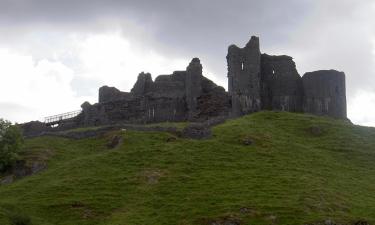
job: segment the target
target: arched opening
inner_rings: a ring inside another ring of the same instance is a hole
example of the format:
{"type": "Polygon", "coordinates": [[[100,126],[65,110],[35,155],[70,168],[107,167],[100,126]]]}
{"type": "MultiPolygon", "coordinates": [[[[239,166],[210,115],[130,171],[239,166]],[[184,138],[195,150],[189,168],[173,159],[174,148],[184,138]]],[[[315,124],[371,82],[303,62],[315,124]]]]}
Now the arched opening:
{"type": "Polygon", "coordinates": [[[242,61],[241,66],[241,70],[244,71],[244,63],[242,61]]]}

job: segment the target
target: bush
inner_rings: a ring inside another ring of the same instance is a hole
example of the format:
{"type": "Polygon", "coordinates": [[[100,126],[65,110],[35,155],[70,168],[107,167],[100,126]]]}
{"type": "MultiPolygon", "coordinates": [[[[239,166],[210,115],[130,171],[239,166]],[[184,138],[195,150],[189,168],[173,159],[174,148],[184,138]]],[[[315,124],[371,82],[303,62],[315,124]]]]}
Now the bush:
{"type": "Polygon", "coordinates": [[[13,225],[30,225],[32,224],[31,221],[30,217],[26,215],[22,214],[11,214],[9,217],[10,224],[13,225]]]}
{"type": "Polygon", "coordinates": [[[12,164],[16,161],[18,157],[18,153],[21,148],[23,142],[23,138],[20,130],[17,126],[13,125],[8,121],[6,121],[2,119],[0,119],[0,172],[4,172],[7,169],[12,166],[12,164]]]}

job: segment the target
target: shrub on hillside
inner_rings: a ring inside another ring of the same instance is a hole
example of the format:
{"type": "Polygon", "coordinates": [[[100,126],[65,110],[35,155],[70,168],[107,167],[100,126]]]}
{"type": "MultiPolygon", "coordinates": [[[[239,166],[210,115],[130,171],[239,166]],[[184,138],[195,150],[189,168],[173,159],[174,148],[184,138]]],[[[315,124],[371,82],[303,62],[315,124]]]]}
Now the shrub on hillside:
{"type": "Polygon", "coordinates": [[[21,147],[23,142],[23,138],[20,130],[17,126],[13,125],[8,121],[1,119],[0,120],[0,172],[2,172],[9,168],[16,161],[18,157],[18,153],[21,147]]]}
{"type": "Polygon", "coordinates": [[[30,217],[26,215],[22,214],[18,214],[14,213],[9,216],[9,220],[11,225],[30,225],[32,224],[31,221],[30,217]]]}

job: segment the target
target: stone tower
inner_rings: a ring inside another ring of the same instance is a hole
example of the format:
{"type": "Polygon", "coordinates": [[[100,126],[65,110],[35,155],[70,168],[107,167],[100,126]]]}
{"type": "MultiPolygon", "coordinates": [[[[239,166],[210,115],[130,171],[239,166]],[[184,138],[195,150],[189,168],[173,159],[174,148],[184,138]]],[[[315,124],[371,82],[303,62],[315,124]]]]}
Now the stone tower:
{"type": "Polygon", "coordinates": [[[340,118],[347,118],[346,103],[346,98],[345,75],[343,72],[339,72],[334,70],[319,70],[321,71],[310,72],[305,74],[302,79],[304,88],[304,105],[303,103],[304,112],[313,114],[318,115],[326,115],[331,117],[340,118]]]}
{"type": "Polygon", "coordinates": [[[228,88],[232,103],[232,116],[238,116],[261,110],[261,60],[261,56],[258,37],[253,36],[244,48],[240,48],[234,45],[229,46],[227,58],[228,68],[228,88]]]}
{"type": "Polygon", "coordinates": [[[185,84],[186,96],[186,100],[188,111],[188,118],[193,120],[197,113],[198,99],[199,95],[200,97],[202,93],[202,66],[200,62],[199,58],[193,58],[186,70],[186,79],[185,84]]]}

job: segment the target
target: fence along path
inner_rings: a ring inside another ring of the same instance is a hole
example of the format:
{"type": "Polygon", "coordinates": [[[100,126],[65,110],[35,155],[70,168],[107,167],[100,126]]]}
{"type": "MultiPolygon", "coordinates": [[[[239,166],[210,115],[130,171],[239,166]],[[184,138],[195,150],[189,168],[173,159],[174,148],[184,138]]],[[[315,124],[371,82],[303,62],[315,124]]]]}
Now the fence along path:
{"type": "Polygon", "coordinates": [[[62,121],[70,119],[75,117],[79,115],[82,111],[83,110],[76,110],[78,111],[73,111],[65,113],[52,116],[46,117],[45,118],[44,123],[48,125],[53,125],[58,124],[62,121]]]}

